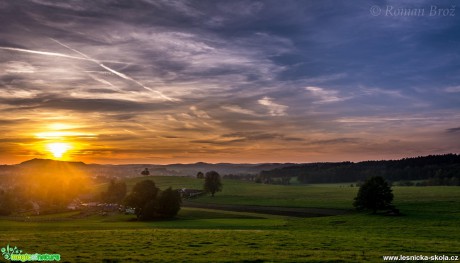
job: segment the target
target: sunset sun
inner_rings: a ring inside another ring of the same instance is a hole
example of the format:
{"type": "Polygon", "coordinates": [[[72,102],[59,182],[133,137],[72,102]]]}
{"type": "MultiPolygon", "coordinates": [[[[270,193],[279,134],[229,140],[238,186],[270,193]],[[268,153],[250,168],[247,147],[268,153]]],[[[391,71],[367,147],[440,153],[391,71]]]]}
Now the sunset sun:
{"type": "Polygon", "coordinates": [[[50,143],[46,145],[48,151],[56,158],[62,158],[62,157],[68,150],[72,148],[70,144],[66,143],[58,142],[56,143],[50,143]]]}

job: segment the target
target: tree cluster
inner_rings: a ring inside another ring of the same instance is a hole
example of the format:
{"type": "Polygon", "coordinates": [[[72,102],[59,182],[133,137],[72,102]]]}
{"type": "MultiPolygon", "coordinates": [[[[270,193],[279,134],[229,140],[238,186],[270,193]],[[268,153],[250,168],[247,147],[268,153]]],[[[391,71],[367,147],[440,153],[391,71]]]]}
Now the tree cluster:
{"type": "Polygon", "coordinates": [[[21,212],[32,211],[34,206],[32,201],[24,190],[18,187],[5,190],[0,188],[0,216],[5,215],[10,215],[17,212],[21,212]]]}
{"type": "Polygon", "coordinates": [[[163,191],[156,187],[155,183],[151,180],[144,180],[137,183],[133,188],[131,192],[125,199],[125,205],[135,208],[135,213],[138,219],[143,221],[156,219],[159,218],[172,218],[180,211],[181,199],[179,192],[170,188],[163,191]]]}
{"type": "Polygon", "coordinates": [[[6,183],[2,182],[3,186],[0,186],[0,214],[20,213],[34,210],[43,213],[50,213],[65,210],[68,204],[73,200],[82,194],[86,193],[89,185],[90,179],[84,175],[75,173],[52,173],[48,171],[43,172],[39,171],[33,172],[33,170],[25,174],[18,174],[13,181],[6,183]],[[1,190],[2,187],[5,189],[1,190]]]}

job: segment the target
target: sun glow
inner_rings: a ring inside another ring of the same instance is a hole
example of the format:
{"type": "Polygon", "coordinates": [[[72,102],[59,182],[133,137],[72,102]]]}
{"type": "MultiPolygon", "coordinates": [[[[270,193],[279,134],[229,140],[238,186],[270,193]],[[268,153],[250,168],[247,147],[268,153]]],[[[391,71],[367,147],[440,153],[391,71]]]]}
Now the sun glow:
{"type": "Polygon", "coordinates": [[[68,150],[72,148],[73,147],[69,144],[67,143],[57,142],[55,143],[50,143],[46,145],[46,147],[51,153],[55,158],[62,158],[62,157],[68,150]]]}

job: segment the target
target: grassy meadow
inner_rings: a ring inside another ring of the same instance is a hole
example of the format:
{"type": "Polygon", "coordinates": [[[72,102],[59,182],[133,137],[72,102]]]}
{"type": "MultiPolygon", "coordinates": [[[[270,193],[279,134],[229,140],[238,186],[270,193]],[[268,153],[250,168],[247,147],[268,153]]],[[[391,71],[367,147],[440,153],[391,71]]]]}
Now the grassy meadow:
{"type": "MultiPolygon", "coordinates": [[[[352,212],[352,200],[358,189],[347,184],[316,185],[298,186],[265,185],[231,180],[223,180],[224,189],[214,197],[206,196],[191,201],[198,203],[325,208],[351,210],[344,214],[335,216],[303,218],[183,207],[174,221],[135,222],[132,215],[83,215],[77,212],[27,217],[0,217],[0,246],[8,244],[19,247],[26,253],[61,253],[61,262],[361,262],[383,262],[382,255],[460,255],[460,187],[393,187],[395,198],[394,203],[404,216],[386,216],[352,212]]],[[[194,178],[168,177],[151,177],[160,188],[201,188],[202,181],[194,178]]],[[[128,181],[131,186],[142,178],[135,178],[128,181]]]]}

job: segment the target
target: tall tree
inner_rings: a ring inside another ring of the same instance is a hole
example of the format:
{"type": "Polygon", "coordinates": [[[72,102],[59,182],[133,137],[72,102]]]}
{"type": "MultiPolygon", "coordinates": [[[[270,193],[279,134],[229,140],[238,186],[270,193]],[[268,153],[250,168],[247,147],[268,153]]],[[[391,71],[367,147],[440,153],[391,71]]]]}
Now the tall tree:
{"type": "Polygon", "coordinates": [[[222,191],[222,185],[220,175],[215,171],[210,171],[205,174],[204,190],[207,192],[211,193],[211,194],[214,198],[214,194],[217,192],[222,191]]]}
{"type": "Polygon", "coordinates": [[[392,190],[390,186],[383,177],[379,176],[375,176],[367,179],[363,185],[361,186],[355,199],[353,205],[359,210],[372,210],[374,214],[378,210],[388,209],[392,207],[391,203],[393,200],[393,195],[392,190]]]}
{"type": "Polygon", "coordinates": [[[159,189],[156,187],[155,183],[151,180],[144,180],[139,182],[133,187],[132,191],[125,199],[125,204],[134,208],[135,208],[135,212],[138,219],[142,219],[148,217],[147,215],[143,213],[144,208],[148,208],[145,206],[150,203],[150,206],[153,206],[152,202],[156,200],[159,189]]]}
{"type": "Polygon", "coordinates": [[[179,212],[181,203],[181,198],[180,193],[176,190],[172,190],[170,186],[169,188],[162,192],[159,198],[158,203],[158,209],[157,213],[162,217],[169,218],[174,217],[179,212]]]}
{"type": "Polygon", "coordinates": [[[125,182],[114,179],[111,179],[109,183],[107,191],[103,193],[102,199],[107,202],[112,203],[120,203],[125,198],[127,191],[127,187],[125,182]]]}

